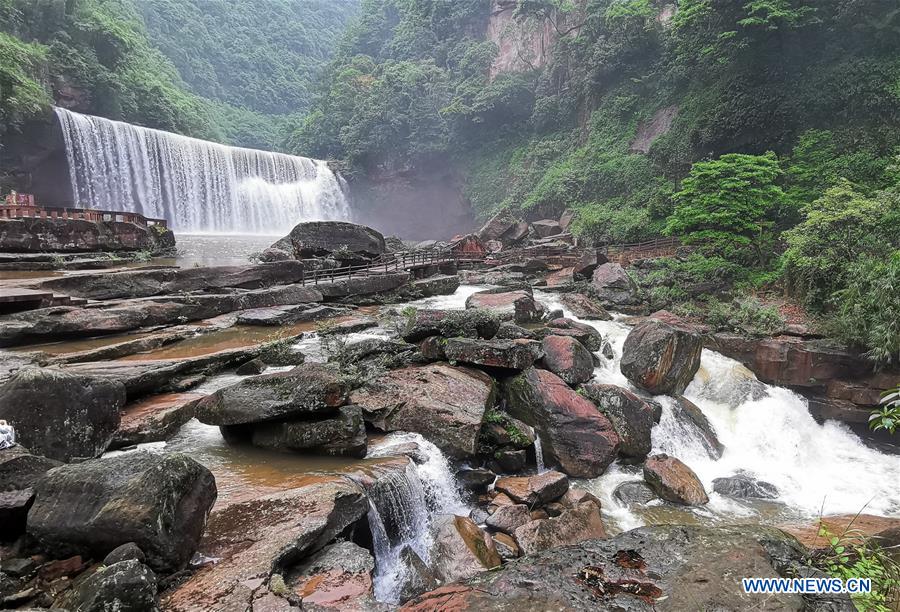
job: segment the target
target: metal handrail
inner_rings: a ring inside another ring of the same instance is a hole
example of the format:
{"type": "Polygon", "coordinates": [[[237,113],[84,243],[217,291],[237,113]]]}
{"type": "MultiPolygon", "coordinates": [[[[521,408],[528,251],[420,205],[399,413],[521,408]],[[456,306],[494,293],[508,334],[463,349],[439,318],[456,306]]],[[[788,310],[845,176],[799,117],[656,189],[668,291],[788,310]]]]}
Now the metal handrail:
{"type": "Polygon", "coordinates": [[[0,204],[0,219],[14,219],[37,218],[86,220],[91,221],[113,221],[130,222],[145,226],[159,225],[167,228],[167,221],[163,219],[145,217],[141,214],[132,212],[110,211],[72,207],[50,207],[27,204],[10,204],[0,204]]]}
{"type": "Polygon", "coordinates": [[[437,265],[448,263],[483,261],[483,257],[480,253],[472,252],[455,252],[451,250],[431,250],[427,251],[415,251],[399,252],[384,254],[376,260],[365,264],[304,272],[303,278],[298,283],[304,286],[310,284],[316,285],[337,280],[352,279],[354,274],[359,276],[386,275],[392,272],[406,271],[417,266],[437,265]]]}

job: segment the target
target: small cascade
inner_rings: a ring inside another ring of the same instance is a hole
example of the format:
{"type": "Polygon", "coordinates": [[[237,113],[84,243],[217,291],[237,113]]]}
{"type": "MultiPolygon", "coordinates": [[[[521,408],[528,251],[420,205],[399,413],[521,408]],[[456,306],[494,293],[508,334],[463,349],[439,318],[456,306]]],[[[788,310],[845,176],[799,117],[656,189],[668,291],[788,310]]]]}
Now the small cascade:
{"type": "Polygon", "coordinates": [[[237,233],[284,234],[302,220],[349,220],[351,215],[341,179],[331,171],[325,162],[302,157],[229,146],[55,108],[66,148],[73,197],[76,206],[104,210],[138,213],[150,218],[166,218],[175,231],[237,233]]]}
{"type": "Polygon", "coordinates": [[[448,460],[438,448],[418,434],[396,433],[388,436],[369,453],[368,458],[397,456],[408,453],[411,446],[415,446],[414,459],[403,474],[395,473],[379,478],[369,494],[370,509],[368,519],[373,538],[374,553],[376,560],[375,595],[380,602],[397,603],[410,570],[406,563],[404,551],[407,547],[427,564],[430,560],[432,541],[430,529],[432,517],[441,514],[469,515],[469,509],[464,503],[448,460]]]}
{"type": "Polygon", "coordinates": [[[537,472],[539,474],[544,473],[546,470],[541,442],[539,434],[535,429],[534,432],[534,448],[537,472]]]}
{"type": "MultiPolygon", "coordinates": [[[[710,452],[709,443],[695,426],[678,417],[674,398],[656,396],[663,408],[661,422],[652,430],[652,453],[667,453],[679,458],[695,471],[710,494],[710,505],[693,512],[717,515],[726,519],[754,512],[744,504],[712,493],[714,479],[742,473],[773,484],[779,489],[778,501],[785,504],[785,513],[804,518],[816,518],[821,512],[831,514],[864,512],[886,516],[900,514],[900,491],[886,474],[900,473],[900,456],[885,454],[869,447],[844,424],[832,420],[820,425],[809,413],[807,400],[793,391],[760,382],[751,371],[736,361],[709,350],[703,350],[700,370],[683,395],[700,408],[725,448],[720,459],[710,452]]],[[[642,477],[626,466],[613,465],[603,476],[585,484],[604,501],[604,512],[622,528],[637,527],[643,521],[611,497],[612,490],[620,483],[642,477]]],[[[620,370],[622,349],[630,328],[614,321],[582,321],[599,330],[610,343],[615,357],[594,371],[597,382],[634,388],[620,370]]],[[[552,309],[562,308],[566,316],[578,320],[554,295],[535,291],[535,297],[552,309]]]]}
{"type": "Polygon", "coordinates": [[[16,444],[15,429],[4,420],[0,420],[0,450],[12,447],[16,444]]]}

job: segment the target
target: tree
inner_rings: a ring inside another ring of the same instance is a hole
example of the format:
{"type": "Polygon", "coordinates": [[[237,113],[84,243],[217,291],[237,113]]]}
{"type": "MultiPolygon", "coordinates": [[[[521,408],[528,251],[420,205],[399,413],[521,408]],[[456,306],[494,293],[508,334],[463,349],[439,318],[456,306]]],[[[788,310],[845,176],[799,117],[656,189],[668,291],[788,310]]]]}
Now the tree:
{"type": "Polygon", "coordinates": [[[848,180],[841,179],[835,186],[827,190],[824,195],[804,208],[804,220],[794,228],[783,234],[789,245],[784,257],[786,278],[792,291],[803,297],[809,305],[820,310],[824,309],[834,292],[846,286],[850,278],[850,267],[863,256],[883,258],[892,250],[891,213],[896,218],[897,202],[887,191],[870,198],[859,193],[848,180]]]}
{"type": "Polygon", "coordinates": [[[782,174],[777,157],[771,151],[763,155],[727,154],[716,160],[696,163],[692,166],[689,176],[683,181],[682,190],[675,194],[676,208],[668,220],[665,230],[666,235],[681,235],[687,244],[697,244],[709,254],[718,255],[737,262],[752,262],[763,266],[771,253],[771,236],[768,230],[771,224],[766,217],[768,211],[779,208],[785,199],[785,194],[777,183],[782,174]]]}

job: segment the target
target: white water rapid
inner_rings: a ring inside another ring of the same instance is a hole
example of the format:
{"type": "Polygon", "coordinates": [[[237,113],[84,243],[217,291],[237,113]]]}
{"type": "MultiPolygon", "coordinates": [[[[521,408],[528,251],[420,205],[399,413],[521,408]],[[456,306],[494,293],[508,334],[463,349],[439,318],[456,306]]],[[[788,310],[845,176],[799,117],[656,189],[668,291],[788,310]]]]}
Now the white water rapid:
{"type": "MultiPolygon", "coordinates": [[[[663,417],[652,433],[653,453],[667,453],[682,460],[697,473],[711,497],[707,507],[687,510],[699,520],[755,519],[764,522],[815,518],[822,514],[854,514],[858,512],[887,516],[900,515],[900,489],[897,485],[900,456],[882,453],[865,445],[846,425],[831,420],[819,425],[809,413],[806,399],[787,389],[762,383],[743,365],[714,351],[703,350],[700,369],[684,395],[697,405],[712,425],[725,449],[720,459],[712,458],[701,436],[674,415],[672,398],[661,396],[654,398],[663,405],[663,417]],[[779,489],[777,503],[741,502],[712,492],[714,478],[733,476],[741,472],[775,485],[779,489]]],[[[602,477],[583,483],[602,499],[605,512],[620,529],[630,529],[648,521],[635,514],[611,495],[616,485],[628,480],[641,480],[640,471],[616,464],[602,477]]],[[[595,370],[595,381],[633,388],[619,369],[623,345],[630,328],[619,322],[582,321],[598,329],[612,344],[616,356],[595,370]]],[[[535,292],[535,297],[551,308],[562,308],[568,317],[578,320],[552,294],[535,292]]]]}
{"type": "Polygon", "coordinates": [[[323,161],[257,150],[233,147],[56,108],[65,143],[74,201],[77,207],[136,213],[153,218],[166,218],[175,231],[257,234],[286,234],[298,222],[314,220],[349,220],[351,216],[342,181],[323,161]]]}
{"type": "Polygon", "coordinates": [[[432,545],[430,528],[433,515],[452,514],[468,516],[469,510],[463,502],[453,472],[447,459],[437,447],[418,434],[396,433],[388,436],[370,451],[367,458],[387,457],[401,454],[402,448],[414,444],[417,448],[415,459],[405,473],[380,478],[375,489],[369,491],[370,508],[368,518],[373,537],[373,547],[376,560],[375,595],[380,602],[399,603],[402,588],[409,577],[410,565],[403,552],[407,547],[425,563],[429,564],[432,545]]]}

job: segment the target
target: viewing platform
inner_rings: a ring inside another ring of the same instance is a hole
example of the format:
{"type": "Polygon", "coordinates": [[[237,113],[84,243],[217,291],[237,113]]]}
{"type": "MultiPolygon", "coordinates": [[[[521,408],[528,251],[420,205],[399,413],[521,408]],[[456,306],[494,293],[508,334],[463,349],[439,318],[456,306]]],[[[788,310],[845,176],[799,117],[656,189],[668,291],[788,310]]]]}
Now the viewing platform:
{"type": "Polygon", "coordinates": [[[34,196],[27,194],[10,194],[0,206],[0,219],[25,219],[30,218],[76,220],[83,220],[97,222],[117,222],[132,223],[144,228],[156,226],[167,228],[167,223],[166,219],[148,218],[136,213],[98,210],[72,207],[58,207],[38,206],[35,202],[34,196]]]}

